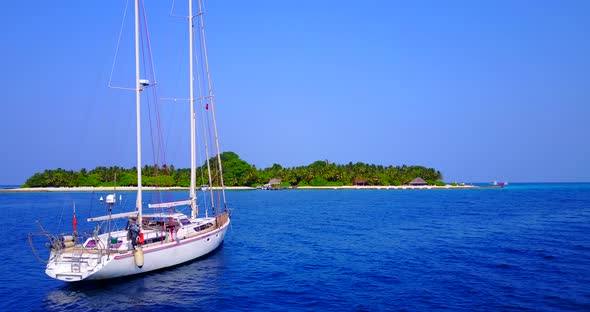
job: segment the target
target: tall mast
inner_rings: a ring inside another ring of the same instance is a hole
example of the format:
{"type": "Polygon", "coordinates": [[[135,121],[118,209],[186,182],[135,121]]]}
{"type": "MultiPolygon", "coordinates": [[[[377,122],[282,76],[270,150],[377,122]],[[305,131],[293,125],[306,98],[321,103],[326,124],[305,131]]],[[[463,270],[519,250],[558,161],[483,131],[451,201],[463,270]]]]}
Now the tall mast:
{"type": "Polygon", "coordinates": [[[188,22],[189,30],[189,85],[190,95],[189,99],[190,107],[190,120],[191,134],[190,138],[191,142],[191,176],[190,183],[191,217],[195,219],[198,213],[196,202],[196,190],[195,192],[196,184],[196,165],[195,134],[195,126],[194,95],[194,88],[193,81],[194,83],[193,70],[193,19],[192,0],[189,0],[189,24],[188,22]]]}
{"type": "Polygon", "coordinates": [[[223,177],[222,165],[220,155],[220,149],[219,145],[215,111],[214,98],[209,68],[208,59],[204,27],[203,17],[203,13],[201,0],[197,0],[198,2],[199,16],[199,26],[201,33],[201,39],[203,47],[203,56],[208,86],[208,93],[211,104],[212,115],[217,156],[218,166],[220,177],[221,188],[222,194],[223,199],[224,209],[226,208],[226,202],[225,187],[223,177]]]}
{"type": "Polygon", "coordinates": [[[141,226],[142,222],[142,184],[141,161],[141,140],[140,107],[140,93],[142,89],[140,84],[139,49],[139,0],[135,0],[135,65],[136,87],[136,126],[137,138],[136,136],[137,144],[137,196],[136,207],[139,213],[138,216],[138,225],[141,226]]]}

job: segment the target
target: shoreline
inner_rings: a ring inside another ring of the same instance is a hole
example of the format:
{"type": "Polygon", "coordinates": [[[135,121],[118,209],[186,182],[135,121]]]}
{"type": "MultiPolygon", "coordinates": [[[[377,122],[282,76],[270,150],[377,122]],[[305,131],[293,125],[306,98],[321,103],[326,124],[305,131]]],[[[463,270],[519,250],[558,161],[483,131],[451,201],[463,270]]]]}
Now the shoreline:
{"type": "MultiPolygon", "coordinates": [[[[302,186],[278,189],[281,190],[295,190],[299,189],[304,190],[424,190],[459,189],[475,189],[498,188],[501,187],[485,186],[463,185],[451,186],[453,185],[437,186],[418,186],[403,185],[399,186],[302,186]]],[[[55,192],[108,192],[117,191],[124,192],[137,191],[137,187],[117,187],[116,189],[112,187],[43,187],[39,188],[22,188],[0,189],[0,193],[32,193],[55,192]]],[[[145,191],[188,191],[189,187],[141,187],[145,191]]],[[[235,187],[226,187],[227,191],[238,190],[261,190],[254,187],[243,186],[235,187]]]]}
{"type": "Polygon", "coordinates": [[[334,189],[357,190],[367,189],[382,190],[420,190],[443,189],[471,189],[488,188],[486,187],[477,186],[471,185],[458,185],[454,186],[450,185],[440,186],[431,185],[419,186],[403,185],[398,186],[304,186],[293,188],[296,189],[334,189]]]}

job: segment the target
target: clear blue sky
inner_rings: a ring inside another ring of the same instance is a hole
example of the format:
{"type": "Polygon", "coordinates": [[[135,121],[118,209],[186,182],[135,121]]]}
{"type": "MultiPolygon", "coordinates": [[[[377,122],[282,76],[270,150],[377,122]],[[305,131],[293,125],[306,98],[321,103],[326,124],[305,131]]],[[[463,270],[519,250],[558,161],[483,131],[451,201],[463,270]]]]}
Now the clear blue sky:
{"type": "MultiPolygon", "coordinates": [[[[329,1],[229,1],[207,0],[206,23],[222,150],[230,150],[260,169],[278,163],[286,167],[305,165],[322,158],[337,163],[362,162],[386,165],[424,165],[441,170],[447,182],[528,181],[590,181],[590,1],[329,1]]],[[[105,1],[4,1],[0,6],[0,59],[2,96],[0,110],[0,184],[21,184],[35,172],[58,167],[75,170],[103,165],[134,166],[134,94],[107,88],[125,1],[105,1]]],[[[160,97],[186,97],[184,60],[186,21],[167,17],[171,1],[146,0],[160,97]]],[[[187,117],[171,118],[187,109],[181,102],[162,102],[164,134],[168,162],[180,168],[189,166],[185,134],[175,134],[188,126],[187,117]]],[[[131,33],[125,33],[115,77],[118,83],[132,85],[123,72],[129,72],[131,33]]],[[[187,10],[180,5],[177,13],[187,10]]]]}

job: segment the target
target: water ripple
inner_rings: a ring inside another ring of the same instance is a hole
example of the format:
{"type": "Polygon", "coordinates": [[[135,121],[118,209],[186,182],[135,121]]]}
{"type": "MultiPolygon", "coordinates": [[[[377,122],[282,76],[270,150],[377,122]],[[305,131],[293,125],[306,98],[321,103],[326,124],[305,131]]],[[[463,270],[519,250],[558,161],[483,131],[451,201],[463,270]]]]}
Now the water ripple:
{"type": "Polygon", "coordinates": [[[253,311],[423,311],[440,310],[465,311],[590,311],[590,196],[590,187],[542,185],[516,185],[501,190],[405,191],[332,191],[228,192],[229,201],[240,205],[235,207],[232,227],[223,246],[209,257],[170,269],[131,278],[105,282],[68,285],[48,278],[28,250],[26,234],[36,230],[33,222],[11,222],[40,218],[49,224],[65,227],[59,216],[65,204],[90,202],[90,194],[65,193],[51,194],[0,194],[0,207],[8,217],[0,225],[8,234],[0,247],[4,257],[0,293],[5,300],[0,304],[0,310],[67,311],[177,311],[192,310],[253,311]]]}

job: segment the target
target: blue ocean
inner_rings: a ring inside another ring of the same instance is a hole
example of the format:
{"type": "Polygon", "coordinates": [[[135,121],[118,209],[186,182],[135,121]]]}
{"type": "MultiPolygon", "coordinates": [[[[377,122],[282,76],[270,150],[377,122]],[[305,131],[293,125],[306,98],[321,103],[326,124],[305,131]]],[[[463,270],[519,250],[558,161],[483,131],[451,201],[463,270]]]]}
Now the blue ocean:
{"type": "MultiPolygon", "coordinates": [[[[212,255],[177,267],[134,277],[105,282],[69,284],[51,279],[44,272],[44,264],[38,261],[29,247],[28,232],[40,231],[36,220],[49,230],[71,231],[72,203],[76,202],[79,224],[88,216],[103,214],[97,203],[101,193],[0,193],[0,207],[4,217],[0,219],[4,240],[0,247],[1,260],[0,311],[347,311],[590,311],[590,184],[511,184],[503,189],[422,190],[324,190],[228,191],[227,196],[232,212],[232,226],[223,245],[212,255]]],[[[130,203],[134,202],[135,193],[121,193],[130,203]]]]}

